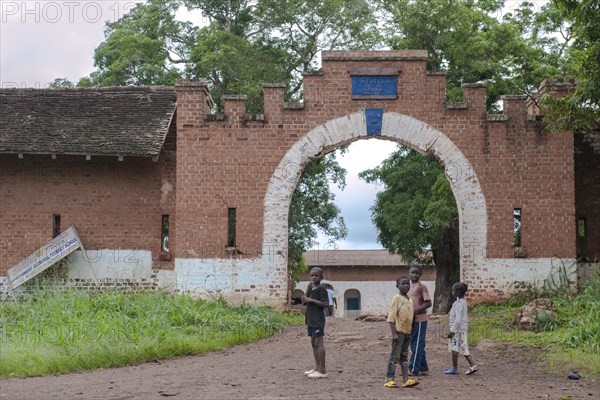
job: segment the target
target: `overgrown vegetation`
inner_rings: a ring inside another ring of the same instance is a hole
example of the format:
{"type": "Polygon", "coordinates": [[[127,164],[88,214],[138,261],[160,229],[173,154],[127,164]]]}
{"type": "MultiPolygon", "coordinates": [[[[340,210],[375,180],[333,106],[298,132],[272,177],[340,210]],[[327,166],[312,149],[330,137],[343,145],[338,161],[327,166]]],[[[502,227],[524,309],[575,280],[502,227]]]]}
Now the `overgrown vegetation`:
{"type": "Polygon", "coordinates": [[[470,338],[474,344],[482,340],[495,340],[509,342],[525,346],[538,346],[544,349],[542,353],[542,360],[547,368],[553,372],[563,374],[571,370],[578,370],[582,375],[596,380],[600,378],[600,274],[596,276],[578,296],[574,297],[570,293],[566,276],[566,268],[564,264],[545,280],[542,288],[525,290],[504,304],[483,304],[474,307],[472,314],[473,318],[470,328],[470,338]],[[536,331],[520,331],[514,321],[518,309],[527,302],[540,297],[551,297],[556,313],[556,318],[543,314],[539,317],[536,331]]]}
{"type": "Polygon", "coordinates": [[[0,303],[0,378],[54,374],[139,363],[157,359],[189,354],[194,354],[256,340],[281,331],[285,326],[303,322],[298,316],[274,312],[266,308],[254,308],[248,305],[232,307],[222,300],[207,302],[193,299],[186,295],[176,296],[158,292],[146,291],[136,294],[116,291],[90,294],[85,292],[70,291],[65,293],[52,292],[40,295],[19,303],[0,303]]]}

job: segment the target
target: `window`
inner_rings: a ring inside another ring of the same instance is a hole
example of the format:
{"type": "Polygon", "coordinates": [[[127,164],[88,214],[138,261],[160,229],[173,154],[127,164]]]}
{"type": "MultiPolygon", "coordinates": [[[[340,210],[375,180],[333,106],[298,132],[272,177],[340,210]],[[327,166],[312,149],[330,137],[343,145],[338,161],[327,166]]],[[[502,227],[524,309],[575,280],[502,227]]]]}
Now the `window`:
{"type": "Polygon", "coordinates": [[[234,208],[228,208],[228,230],[227,243],[227,247],[236,247],[236,209],[234,208]]]}
{"type": "Polygon", "coordinates": [[[53,220],[52,237],[55,238],[61,233],[61,215],[59,214],[53,214],[53,220]]]}
{"type": "Polygon", "coordinates": [[[162,215],[161,234],[161,251],[166,252],[170,251],[169,250],[169,215],[162,215]]]}
{"type": "Polygon", "coordinates": [[[522,229],[521,231],[522,223],[522,212],[520,208],[515,208],[513,212],[514,239],[513,243],[514,247],[521,247],[522,243],[522,229]]]}
{"type": "Polygon", "coordinates": [[[586,219],[584,218],[579,218],[577,224],[577,236],[582,238],[586,236],[586,219]]]}

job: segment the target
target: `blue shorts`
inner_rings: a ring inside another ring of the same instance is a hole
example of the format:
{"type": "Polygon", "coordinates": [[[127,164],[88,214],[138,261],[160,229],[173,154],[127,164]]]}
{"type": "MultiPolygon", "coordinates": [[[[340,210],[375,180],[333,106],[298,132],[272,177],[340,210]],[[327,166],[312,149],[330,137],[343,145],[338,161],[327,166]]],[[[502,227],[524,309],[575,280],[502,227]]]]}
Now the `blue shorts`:
{"type": "Polygon", "coordinates": [[[324,335],[324,327],[314,328],[316,327],[307,327],[308,332],[308,336],[315,337],[325,336],[324,335]]]}

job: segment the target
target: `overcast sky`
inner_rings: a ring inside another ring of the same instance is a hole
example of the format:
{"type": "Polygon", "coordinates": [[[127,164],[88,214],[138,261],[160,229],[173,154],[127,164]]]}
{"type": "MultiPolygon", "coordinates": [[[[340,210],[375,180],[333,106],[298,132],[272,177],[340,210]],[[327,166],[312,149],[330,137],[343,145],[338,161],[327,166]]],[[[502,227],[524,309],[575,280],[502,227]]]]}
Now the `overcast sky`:
{"type": "MultiPolygon", "coordinates": [[[[0,0],[0,83],[2,87],[29,87],[44,88],[56,78],[65,78],[74,82],[94,71],[93,62],[94,49],[103,41],[105,21],[114,21],[131,9],[137,2],[116,0],[74,1],[69,0],[47,1],[0,0]]],[[[341,249],[364,249],[381,248],[376,239],[376,232],[371,223],[369,208],[373,203],[376,191],[376,185],[368,185],[358,179],[358,172],[378,165],[395,147],[395,143],[379,140],[365,140],[353,143],[348,154],[339,158],[340,162],[348,171],[346,188],[343,193],[335,188],[336,203],[341,209],[349,231],[348,237],[336,245],[341,249]]],[[[200,13],[192,14],[182,11],[181,18],[198,22],[202,19],[200,13]]],[[[319,246],[323,248],[326,242],[322,237],[319,246]]]]}

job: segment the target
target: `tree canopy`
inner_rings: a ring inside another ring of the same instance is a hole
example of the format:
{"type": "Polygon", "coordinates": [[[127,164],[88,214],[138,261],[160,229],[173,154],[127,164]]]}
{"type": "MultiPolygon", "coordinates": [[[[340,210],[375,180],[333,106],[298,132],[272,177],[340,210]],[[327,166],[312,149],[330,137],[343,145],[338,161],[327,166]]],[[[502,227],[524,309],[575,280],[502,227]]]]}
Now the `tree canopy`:
{"type": "Polygon", "coordinates": [[[597,129],[600,119],[600,4],[594,0],[552,0],[552,4],[556,7],[557,19],[568,25],[566,34],[572,45],[565,50],[565,65],[569,68],[568,75],[577,79],[578,86],[574,92],[565,97],[559,98],[548,96],[541,101],[546,108],[546,114],[545,121],[549,130],[554,132],[565,131],[585,131],[593,128],[597,129]]]}

